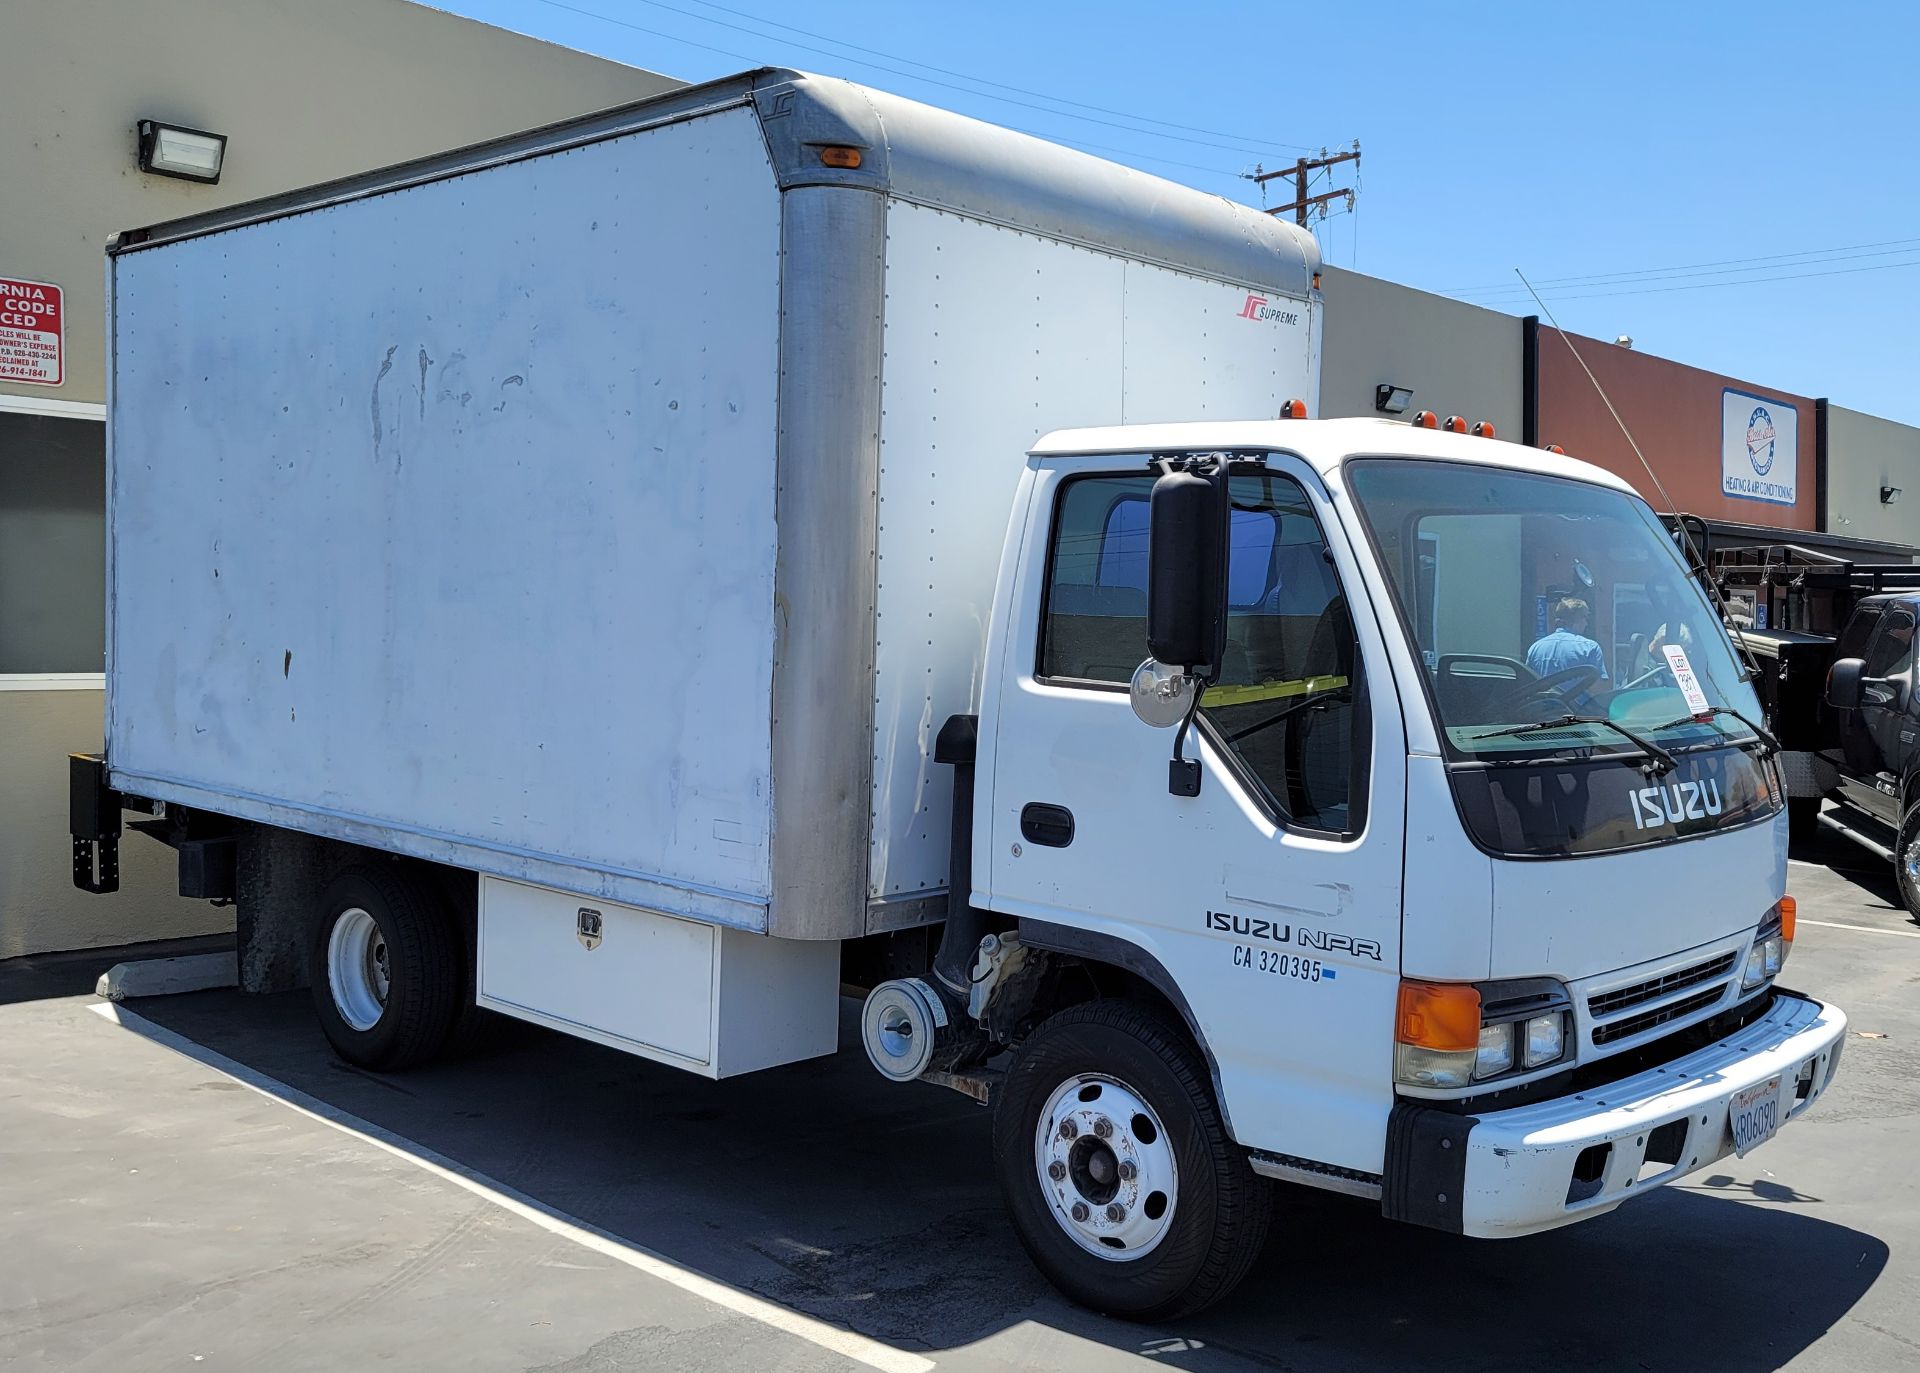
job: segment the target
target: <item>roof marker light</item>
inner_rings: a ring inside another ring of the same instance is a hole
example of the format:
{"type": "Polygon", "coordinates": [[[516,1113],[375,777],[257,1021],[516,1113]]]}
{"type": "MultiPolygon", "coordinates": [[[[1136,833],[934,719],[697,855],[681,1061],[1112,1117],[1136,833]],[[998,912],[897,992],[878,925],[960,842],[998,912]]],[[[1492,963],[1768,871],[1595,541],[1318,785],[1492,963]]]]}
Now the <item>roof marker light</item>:
{"type": "Polygon", "coordinates": [[[1566,450],[1562,446],[1555,444],[1550,443],[1542,445],[1543,450],[1549,453],[1560,455],[1565,455],[1566,450]]]}
{"type": "Polygon", "coordinates": [[[1435,413],[1429,410],[1421,410],[1412,416],[1409,422],[1412,426],[1430,429],[1438,429],[1439,422],[1435,413]]]}
{"type": "Polygon", "coordinates": [[[1302,419],[1307,418],[1307,407],[1304,400],[1295,398],[1287,401],[1281,406],[1279,416],[1283,419],[1302,419]]]}
{"type": "Polygon", "coordinates": [[[1461,434],[1468,433],[1468,423],[1462,416],[1453,415],[1446,418],[1441,427],[1448,431],[1461,434]]]}
{"type": "Polygon", "coordinates": [[[1474,436],[1492,439],[1497,437],[1495,427],[1492,423],[1485,421],[1477,421],[1472,425],[1471,432],[1474,436]]]}
{"type": "Polygon", "coordinates": [[[819,157],[822,164],[829,167],[844,169],[858,169],[862,164],[863,158],[861,150],[855,147],[840,145],[828,145],[820,148],[819,157]]]}

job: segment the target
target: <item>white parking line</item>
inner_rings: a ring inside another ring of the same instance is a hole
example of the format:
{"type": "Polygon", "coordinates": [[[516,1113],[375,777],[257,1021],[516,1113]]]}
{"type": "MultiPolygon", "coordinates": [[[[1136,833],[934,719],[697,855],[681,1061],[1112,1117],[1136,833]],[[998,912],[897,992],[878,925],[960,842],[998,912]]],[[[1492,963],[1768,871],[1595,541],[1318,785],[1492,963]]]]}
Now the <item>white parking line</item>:
{"type": "Polygon", "coordinates": [[[1808,925],[1901,937],[1920,938],[1920,931],[1892,929],[1818,920],[1801,917],[1795,922],[1799,925],[1808,925]]]}
{"type": "Polygon", "coordinates": [[[717,1305],[887,1373],[929,1373],[936,1366],[929,1360],[793,1311],[677,1263],[656,1252],[581,1221],[403,1137],[291,1087],[112,1003],[99,1003],[90,1008],[108,1020],[217,1071],[303,1115],[361,1139],[550,1232],[717,1305]]]}

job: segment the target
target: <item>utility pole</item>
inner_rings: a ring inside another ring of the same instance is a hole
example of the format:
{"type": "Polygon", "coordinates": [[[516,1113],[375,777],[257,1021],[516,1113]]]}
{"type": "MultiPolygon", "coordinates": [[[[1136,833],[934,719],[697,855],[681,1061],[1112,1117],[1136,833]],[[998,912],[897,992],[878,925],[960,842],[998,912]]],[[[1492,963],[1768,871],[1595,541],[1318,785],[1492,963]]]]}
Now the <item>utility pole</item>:
{"type": "Polygon", "coordinates": [[[1267,213],[1276,215],[1292,212],[1298,225],[1306,226],[1312,207],[1343,198],[1347,199],[1350,207],[1355,193],[1351,188],[1332,191],[1311,197],[1307,195],[1310,172],[1332,167],[1350,161],[1357,164],[1362,156],[1357,139],[1351,150],[1333,155],[1322,154],[1319,158],[1300,158],[1293,167],[1272,171],[1256,170],[1249,179],[1261,184],[1281,178],[1292,178],[1295,186],[1295,199],[1292,203],[1267,209],[1267,213]]]}

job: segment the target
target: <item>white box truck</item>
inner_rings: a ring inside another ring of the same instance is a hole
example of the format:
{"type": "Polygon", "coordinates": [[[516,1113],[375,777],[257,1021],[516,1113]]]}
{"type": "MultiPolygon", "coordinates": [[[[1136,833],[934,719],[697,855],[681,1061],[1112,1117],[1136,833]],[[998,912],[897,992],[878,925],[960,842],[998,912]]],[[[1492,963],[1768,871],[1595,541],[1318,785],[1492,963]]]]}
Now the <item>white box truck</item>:
{"type": "Polygon", "coordinates": [[[1725,634],[1645,503],[1603,471],[1436,421],[1308,420],[1322,323],[1313,240],[1266,215],[1021,135],[837,81],[768,69],[391,170],[121,236],[111,247],[108,747],[74,763],[75,881],[111,889],[123,812],[179,850],[184,893],[237,901],[246,981],[272,984],[298,950],[326,1036],[352,1062],[392,1069],[431,1059],[496,1011],[717,1078],[834,1052],[841,996],[862,996],[865,1050],[885,1077],[957,1087],[994,1106],[997,1162],[1014,1225],[1037,1264],[1072,1297],[1113,1313],[1160,1318],[1216,1300],[1248,1270],[1283,1180],[1374,1198],[1388,1216],[1473,1236],[1522,1235],[1586,1218],[1764,1139],[1819,1098],[1836,1070],[1845,1016],[1775,983],[1793,935],[1779,779],[1725,634]],[[1635,681],[1584,634],[1581,612],[1627,581],[1691,631],[1685,654],[1635,681]],[[1552,590],[1558,629],[1535,633],[1536,604],[1552,590]]]}

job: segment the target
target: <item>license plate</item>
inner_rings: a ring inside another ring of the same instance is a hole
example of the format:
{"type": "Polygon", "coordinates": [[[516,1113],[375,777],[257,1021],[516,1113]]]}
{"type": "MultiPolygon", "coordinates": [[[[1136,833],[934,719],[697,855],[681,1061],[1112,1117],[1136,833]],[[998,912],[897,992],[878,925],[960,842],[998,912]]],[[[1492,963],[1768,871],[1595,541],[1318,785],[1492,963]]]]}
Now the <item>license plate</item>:
{"type": "Polygon", "coordinates": [[[1742,1156],[1772,1137],[1779,1127],[1782,1108],[1781,1076],[1776,1076],[1735,1094],[1730,1102],[1730,1123],[1733,1135],[1736,1155],[1742,1156]]]}

